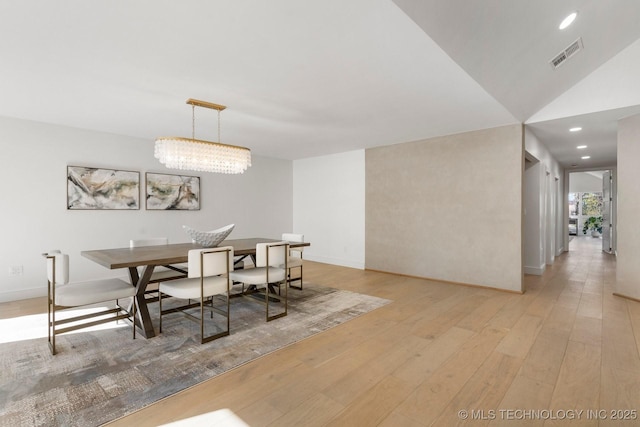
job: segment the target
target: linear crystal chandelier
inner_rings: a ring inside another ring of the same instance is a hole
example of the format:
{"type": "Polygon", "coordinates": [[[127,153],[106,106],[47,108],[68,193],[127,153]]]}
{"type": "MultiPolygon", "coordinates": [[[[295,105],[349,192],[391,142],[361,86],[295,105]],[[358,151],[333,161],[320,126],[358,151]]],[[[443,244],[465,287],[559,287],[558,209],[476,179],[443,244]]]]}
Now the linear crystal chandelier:
{"type": "Polygon", "coordinates": [[[226,108],[225,106],[189,98],[186,103],[192,105],[192,138],[176,137],[158,137],[155,142],[155,157],[168,168],[174,169],[233,174],[244,173],[251,164],[251,152],[248,148],[220,143],[220,112],[226,108]],[[218,142],[213,142],[195,139],[195,106],[218,110],[218,142]]]}

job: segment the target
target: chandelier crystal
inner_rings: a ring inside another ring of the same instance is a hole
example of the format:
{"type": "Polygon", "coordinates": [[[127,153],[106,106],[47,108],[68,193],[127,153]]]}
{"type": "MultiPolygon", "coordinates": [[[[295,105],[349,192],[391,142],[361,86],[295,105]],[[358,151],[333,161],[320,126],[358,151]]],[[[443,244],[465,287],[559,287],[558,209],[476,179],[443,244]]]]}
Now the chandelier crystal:
{"type": "Polygon", "coordinates": [[[218,113],[218,142],[220,138],[220,122],[219,118],[220,112],[226,108],[225,106],[197,100],[189,99],[186,103],[192,105],[192,126],[193,130],[192,138],[174,137],[160,137],[155,140],[155,157],[168,168],[175,169],[231,174],[244,173],[251,164],[251,153],[249,148],[195,139],[195,106],[216,109],[218,113]]]}

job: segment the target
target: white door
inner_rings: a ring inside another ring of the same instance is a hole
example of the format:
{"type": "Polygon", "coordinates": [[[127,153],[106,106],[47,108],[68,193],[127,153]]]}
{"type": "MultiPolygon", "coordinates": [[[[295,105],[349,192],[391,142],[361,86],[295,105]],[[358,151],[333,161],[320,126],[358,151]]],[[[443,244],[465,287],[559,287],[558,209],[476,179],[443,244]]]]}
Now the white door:
{"type": "Polygon", "coordinates": [[[602,219],[603,217],[602,226],[602,250],[608,253],[612,252],[611,240],[612,226],[612,182],[611,171],[606,171],[603,175],[603,202],[602,219]]]}
{"type": "Polygon", "coordinates": [[[548,171],[546,177],[547,181],[546,183],[547,189],[546,212],[546,220],[547,224],[546,229],[546,264],[551,265],[553,264],[555,255],[555,211],[555,181],[548,171]]]}

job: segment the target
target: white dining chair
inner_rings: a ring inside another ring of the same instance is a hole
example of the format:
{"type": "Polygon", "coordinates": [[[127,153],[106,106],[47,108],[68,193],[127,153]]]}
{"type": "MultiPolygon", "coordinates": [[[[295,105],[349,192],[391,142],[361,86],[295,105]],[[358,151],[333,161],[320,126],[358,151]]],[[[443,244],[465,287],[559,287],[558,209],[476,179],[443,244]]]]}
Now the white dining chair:
{"type": "Polygon", "coordinates": [[[230,298],[229,293],[231,285],[230,274],[233,268],[233,247],[227,246],[218,248],[200,249],[193,249],[188,252],[188,278],[162,282],[159,285],[159,298],[160,320],[159,331],[162,332],[163,316],[170,313],[186,310],[200,306],[200,336],[202,344],[230,334],[230,298]],[[226,330],[207,336],[204,335],[204,312],[206,303],[210,303],[207,308],[212,311],[211,316],[215,312],[226,317],[226,330]],[[188,300],[187,304],[181,306],[163,310],[163,295],[168,295],[175,298],[188,300]],[[213,296],[222,295],[226,297],[226,311],[214,306],[213,296]],[[199,302],[193,303],[189,300],[197,300],[199,302]]]}
{"type": "Polygon", "coordinates": [[[65,333],[109,322],[125,319],[131,319],[134,340],[136,335],[135,327],[136,305],[134,299],[135,289],[129,282],[116,278],[101,279],[82,282],[69,283],[69,256],[58,251],[54,251],[44,254],[47,262],[48,296],[48,342],[52,355],[56,355],[56,336],[65,333]],[[60,312],[73,308],[108,302],[113,302],[115,307],[95,310],[91,309],[89,313],[85,313],[69,317],[59,318],[60,312]],[[130,309],[126,309],[119,304],[119,300],[124,300],[131,298],[130,309]],[[71,323],[73,324],[65,327],[60,326],[71,323]]]}
{"type": "MultiPolygon", "coordinates": [[[[287,272],[288,286],[301,290],[303,289],[303,247],[290,248],[289,251],[289,256],[287,268],[287,272]],[[300,268],[300,275],[296,278],[292,278],[291,273],[294,268],[300,268]],[[291,283],[299,280],[301,286],[293,286],[291,283]]],[[[304,242],[304,234],[286,233],[282,233],[282,241],[295,242],[304,242]]]]}
{"type": "Polygon", "coordinates": [[[287,315],[288,304],[287,297],[287,288],[286,283],[289,243],[285,241],[271,243],[258,243],[256,246],[256,255],[255,268],[250,268],[232,272],[230,276],[234,284],[237,282],[243,284],[242,293],[245,294],[244,285],[248,285],[256,291],[261,291],[260,287],[264,288],[264,302],[266,306],[266,321],[268,322],[287,315]],[[271,300],[283,303],[283,311],[274,315],[270,315],[269,303],[271,300]],[[276,285],[280,291],[280,283],[285,283],[284,290],[284,298],[281,292],[275,292],[276,285]]]}

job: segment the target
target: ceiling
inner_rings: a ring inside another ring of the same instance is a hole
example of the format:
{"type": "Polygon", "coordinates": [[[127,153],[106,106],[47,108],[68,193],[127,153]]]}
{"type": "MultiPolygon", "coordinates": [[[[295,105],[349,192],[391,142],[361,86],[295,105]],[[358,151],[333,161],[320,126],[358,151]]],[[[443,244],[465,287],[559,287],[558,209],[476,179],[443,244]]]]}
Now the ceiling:
{"type": "MultiPolygon", "coordinates": [[[[246,146],[256,155],[293,160],[522,122],[526,122],[563,165],[571,166],[574,140],[565,138],[567,119],[577,115],[571,108],[548,109],[581,83],[628,50],[640,37],[640,3],[636,0],[536,0],[349,0],[300,1],[218,0],[116,0],[109,2],[88,2],[81,0],[0,0],[0,115],[138,137],[152,145],[156,136],[191,136],[191,108],[184,102],[190,97],[229,106],[221,115],[222,142],[246,146]],[[555,71],[548,61],[580,36],[585,48],[555,71]],[[557,24],[572,10],[579,10],[577,22],[562,33],[557,24]]],[[[592,155],[615,159],[615,121],[640,103],[640,94],[581,114],[585,125],[582,136],[595,144],[613,138],[613,146],[592,155]]],[[[217,139],[216,112],[200,109],[196,111],[196,138],[217,139]]]]}

